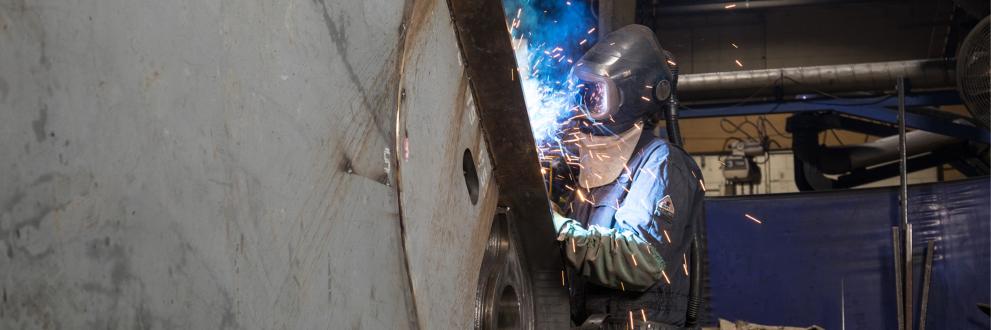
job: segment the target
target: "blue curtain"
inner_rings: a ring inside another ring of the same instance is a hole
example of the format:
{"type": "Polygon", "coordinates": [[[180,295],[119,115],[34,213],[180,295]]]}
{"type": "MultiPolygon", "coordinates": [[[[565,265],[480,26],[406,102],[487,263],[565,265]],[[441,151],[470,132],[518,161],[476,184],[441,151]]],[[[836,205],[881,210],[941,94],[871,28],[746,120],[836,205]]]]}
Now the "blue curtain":
{"type": "MultiPolygon", "coordinates": [[[[864,329],[895,329],[897,325],[895,305],[896,300],[891,228],[898,224],[898,190],[894,188],[772,195],[753,197],[710,198],[706,201],[712,310],[715,317],[769,324],[803,326],[815,324],[832,329],[864,329]],[[746,218],[747,213],[763,223],[746,218]]],[[[916,320],[921,299],[922,266],[927,240],[935,241],[935,255],[927,325],[927,329],[986,329],[990,327],[989,319],[975,304],[991,302],[991,231],[989,225],[989,179],[982,179],[912,186],[909,190],[909,219],[913,226],[913,244],[916,320]]]]}

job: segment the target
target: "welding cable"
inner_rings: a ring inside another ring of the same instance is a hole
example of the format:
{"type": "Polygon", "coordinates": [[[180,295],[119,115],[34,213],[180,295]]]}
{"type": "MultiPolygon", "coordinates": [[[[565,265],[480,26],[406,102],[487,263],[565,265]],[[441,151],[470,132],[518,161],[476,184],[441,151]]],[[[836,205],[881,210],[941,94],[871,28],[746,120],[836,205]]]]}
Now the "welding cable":
{"type": "Polygon", "coordinates": [[[759,128],[752,122],[748,121],[738,124],[726,118],[721,118],[720,123],[720,128],[724,133],[731,134],[740,133],[753,140],[754,136],[744,130],[743,127],[745,124],[749,124],[753,126],[758,131],[758,135],[760,135],[759,128]],[[729,125],[729,128],[725,127],[724,123],[725,124],[729,125]]]}
{"type": "Polygon", "coordinates": [[[829,131],[841,146],[845,145],[845,144],[840,138],[836,132],[835,129],[830,129],[829,131]]]}
{"type": "Polygon", "coordinates": [[[721,150],[726,150],[728,147],[730,143],[735,141],[738,142],[742,142],[743,140],[739,138],[730,136],[725,139],[724,138],[723,146],[722,144],[721,150]]]}
{"type": "MultiPolygon", "coordinates": [[[[782,133],[774,124],[773,122],[768,119],[767,119],[765,115],[761,115],[759,116],[758,117],[758,122],[762,124],[762,125],[766,124],[768,126],[775,132],[777,136],[783,136],[781,137],[791,138],[791,134],[782,133]]],[[[765,131],[765,136],[771,136],[767,134],[766,133],[765,131]]]]}

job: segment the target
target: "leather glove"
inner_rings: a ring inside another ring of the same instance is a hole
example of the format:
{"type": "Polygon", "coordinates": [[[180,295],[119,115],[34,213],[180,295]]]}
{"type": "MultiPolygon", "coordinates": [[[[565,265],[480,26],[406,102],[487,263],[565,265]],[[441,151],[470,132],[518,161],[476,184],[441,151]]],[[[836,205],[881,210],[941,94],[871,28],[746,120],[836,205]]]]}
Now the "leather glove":
{"type": "Polygon", "coordinates": [[[565,217],[556,211],[552,211],[552,218],[554,229],[556,234],[560,233],[565,225],[566,225],[568,221],[572,220],[566,217],[565,217]]]}

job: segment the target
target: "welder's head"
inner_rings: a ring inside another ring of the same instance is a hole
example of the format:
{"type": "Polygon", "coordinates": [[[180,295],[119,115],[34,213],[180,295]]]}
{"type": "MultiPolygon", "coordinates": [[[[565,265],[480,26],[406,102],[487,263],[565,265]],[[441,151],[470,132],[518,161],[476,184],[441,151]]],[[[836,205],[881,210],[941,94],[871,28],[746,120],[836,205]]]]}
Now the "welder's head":
{"type": "Polygon", "coordinates": [[[588,120],[583,130],[596,135],[606,135],[617,134],[632,128],[634,124],[652,113],[660,111],[660,102],[667,100],[672,92],[673,76],[666,59],[666,54],[650,29],[641,25],[629,25],[608,34],[588,51],[576,64],[572,71],[571,82],[577,89],[576,103],[588,120]]]}

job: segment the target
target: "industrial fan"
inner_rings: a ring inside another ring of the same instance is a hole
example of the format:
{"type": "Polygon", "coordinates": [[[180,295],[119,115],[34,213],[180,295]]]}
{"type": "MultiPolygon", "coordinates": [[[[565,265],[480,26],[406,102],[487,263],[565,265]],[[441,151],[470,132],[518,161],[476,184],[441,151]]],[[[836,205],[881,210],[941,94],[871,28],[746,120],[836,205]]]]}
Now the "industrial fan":
{"type": "Polygon", "coordinates": [[[985,127],[990,127],[989,107],[991,107],[991,70],[989,66],[991,59],[991,45],[991,31],[989,31],[989,17],[985,17],[966,37],[959,48],[957,55],[957,80],[958,88],[961,98],[974,119],[980,122],[985,127]]]}

